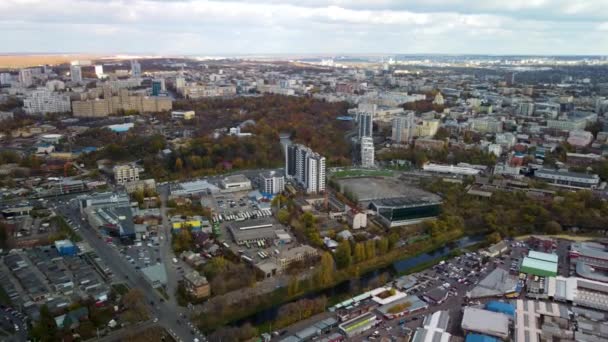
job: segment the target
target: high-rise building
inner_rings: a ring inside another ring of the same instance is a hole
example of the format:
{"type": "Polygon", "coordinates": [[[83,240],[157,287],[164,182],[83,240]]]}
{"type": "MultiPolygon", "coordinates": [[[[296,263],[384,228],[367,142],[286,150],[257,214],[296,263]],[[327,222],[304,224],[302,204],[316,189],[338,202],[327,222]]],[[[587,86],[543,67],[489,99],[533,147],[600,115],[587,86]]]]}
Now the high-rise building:
{"type": "Polygon", "coordinates": [[[70,71],[71,81],[75,83],[82,83],[82,70],[80,65],[71,65],[70,67],[70,71]]]}
{"type": "Polygon", "coordinates": [[[260,174],[260,185],[261,190],[265,193],[271,194],[275,194],[279,193],[283,191],[285,186],[285,177],[281,174],[274,171],[269,171],[271,172],[260,174]]]}
{"type": "Polygon", "coordinates": [[[361,159],[361,166],[363,167],[370,168],[374,166],[375,153],[374,146],[373,138],[369,137],[364,137],[360,139],[361,159]]]}
{"type": "Polygon", "coordinates": [[[515,76],[516,78],[516,73],[512,72],[509,72],[505,74],[505,82],[507,86],[511,86],[515,84],[516,83],[515,76]]]}
{"type": "Polygon", "coordinates": [[[161,86],[160,81],[156,80],[153,80],[152,83],[152,92],[151,92],[153,96],[158,96],[161,92],[161,86]]]}
{"type": "Polygon", "coordinates": [[[100,79],[104,77],[103,65],[95,65],[95,72],[96,76],[100,79]]]}
{"type": "Polygon", "coordinates": [[[12,80],[12,77],[10,73],[0,73],[0,85],[3,85],[10,84],[12,80]]]}
{"type": "Polygon", "coordinates": [[[141,77],[141,67],[140,63],[136,60],[132,60],[131,63],[131,76],[137,78],[141,77]]]}
{"type": "Polygon", "coordinates": [[[29,114],[63,113],[72,111],[71,110],[70,96],[54,93],[44,88],[33,91],[24,101],[24,111],[29,114]]]}
{"type": "Polygon", "coordinates": [[[33,83],[33,73],[32,69],[21,69],[19,72],[19,81],[23,87],[28,87],[32,85],[33,83]]]}
{"type": "Polygon", "coordinates": [[[186,87],[186,82],[185,78],[181,77],[177,77],[176,79],[175,86],[177,90],[178,90],[182,89],[186,87]]]}
{"type": "Polygon", "coordinates": [[[360,113],[358,122],[359,126],[359,131],[358,135],[359,139],[363,138],[364,137],[372,137],[373,135],[373,113],[360,113]]]}
{"type": "Polygon", "coordinates": [[[391,138],[394,143],[410,143],[413,139],[416,127],[414,117],[414,113],[410,113],[398,116],[393,119],[392,126],[392,133],[391,138]]]}
{"type": "Polygon", "coordinates": [[[307,193],[317,193],[325,191],[326,185],[326,162],[325,158],[304,145],[290,145],[286,150],[286,168],[287,176],[294,179],[305,189],[307,193]]]}
{"type": "Polygon", "coordinates": [[[285,175],[289,178],[295,178],[296,174],[296,162],[297,150],[297,145],[290,144],[286,146],[285,153],[285,175]]]}

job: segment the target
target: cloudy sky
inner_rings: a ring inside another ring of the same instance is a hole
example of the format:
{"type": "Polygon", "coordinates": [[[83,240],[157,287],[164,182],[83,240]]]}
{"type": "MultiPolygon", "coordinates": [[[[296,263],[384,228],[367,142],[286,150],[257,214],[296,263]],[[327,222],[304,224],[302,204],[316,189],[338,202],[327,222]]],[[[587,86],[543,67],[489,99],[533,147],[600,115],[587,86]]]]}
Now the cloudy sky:
{"type": "Polygon", "coordinates": [[[56,52],[223,55],[246,54],[432,53],[478,54],[608,54],[608,0],[287,0],[283,1],[273,0],[0,0],[0,53],[19,52],[56,52]]]}

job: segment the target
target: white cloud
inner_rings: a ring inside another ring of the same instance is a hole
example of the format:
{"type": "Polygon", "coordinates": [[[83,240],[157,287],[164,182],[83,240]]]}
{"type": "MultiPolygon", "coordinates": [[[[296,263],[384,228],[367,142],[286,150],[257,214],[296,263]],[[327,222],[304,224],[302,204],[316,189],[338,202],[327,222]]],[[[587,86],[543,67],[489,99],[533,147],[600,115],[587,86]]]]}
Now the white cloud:
{"type": "Polygon", "coordinates": [[[363,53],[381,52],[408,53],[412,52],[461,53],[608,53],[608,46],[602,33],[608,22],[608,0],[514,0],[506,1],[470,0],[299,0],[263,0],[259,1],[241,0],[164,0],[0,0],[0,51],[140,52],[153,53],[232,53],[363,53]],[[555,40],[564,43],[555,46],[555,40]]]}

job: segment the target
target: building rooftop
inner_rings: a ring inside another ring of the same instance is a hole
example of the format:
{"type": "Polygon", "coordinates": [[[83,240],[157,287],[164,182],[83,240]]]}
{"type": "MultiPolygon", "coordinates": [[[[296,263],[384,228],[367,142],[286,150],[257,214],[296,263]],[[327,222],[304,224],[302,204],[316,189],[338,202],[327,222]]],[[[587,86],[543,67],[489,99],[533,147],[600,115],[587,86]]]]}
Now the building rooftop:
{"type": "Polygon", "coordinates": [[[507,338],[509,335],[509,320],[508,316],[490,311],[471,307],[465,307],[462,322],[462,328],[466,331],[472,331],[503,338],[507,338]]]}
{"type": "Polygon", "coordinates": [[[555,254],[546,253],[530,250],[528,254],[529,259],[530,258],[556,263],[558,262],[558,256],[555,254]]]}
{"type": "Polygon", "coordinates": [[[525,257],[521,265],[522,268],[527,267],[541,270],[554,273],[557,273],[558,267],[557,263],[542,260],[530,258],[531,257],[525,257]]]}
{"type": "Polygon", "coordinates": [[[571,251],[576,254],[596,259],[608,260],[608,250],[605,245],[599,243],[589,242],[577,242],[571,244],[571,251]]]}
{"type": "Polygon", "coordinates": [[[142,268],[141,271],[148,280],[154,287],[158,287],[167,284],[167,276],[164,265],[161,262],[156,264],[142,268]]]}
{"type": "Polygon", "coordinates": [[[184,279],[192,284],[197,287],[202,286],[208,284],[207,278],[204,276],[200,275],[200,273],[196,271],[192,271],[194,272],[187,273],[184,275],[184,279]]]}
{"type": "Polygon", "coordinates": [[[599,176],[595,174],[589,174],[578,172],[563,171],[547,169],[542,169],[535,172],[536,177],[537,176],[559,176],[566,177],[579,178],[593,180],[599,179],[599,176]]]}
{"type": "Polygon", "coordinates": [[[434,330],[429,329],[425,328],[417,328],[411,341],[414,342],[449,342],[451,338],[451,334],[444,331],[434,330]]]}
{"type": "Polygon", "coordinates": [[[417,296],[406,296],[381,306],[377,309],[382,315],[390,314],[390,309],[397,305],[408,303],[411,305],[403,311],[416,311],[416,310],[428,307],[428,304],[421,299],[417,296]]]}
{"type": "Polygon", "coordinates": [[[224,178],[223,181],[225,183],[243,183],[250,182],[250,181],[245,175],[241,174],[238,174],[234,175],[230,175],[224,178]]]}

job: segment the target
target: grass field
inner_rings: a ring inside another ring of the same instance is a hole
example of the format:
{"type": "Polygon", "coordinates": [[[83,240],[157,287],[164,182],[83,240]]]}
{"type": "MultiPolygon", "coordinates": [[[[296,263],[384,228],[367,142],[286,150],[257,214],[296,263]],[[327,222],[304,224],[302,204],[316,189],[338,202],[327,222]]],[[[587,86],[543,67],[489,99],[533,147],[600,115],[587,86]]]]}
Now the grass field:
{"type": "Polygon", "coordinates": [[[351,169],[347,170],[335,171],[332,175],[337,178],[360,177],[393,177],[393,171],[389,170],[379,170],[357,169],[351,169]]]}

